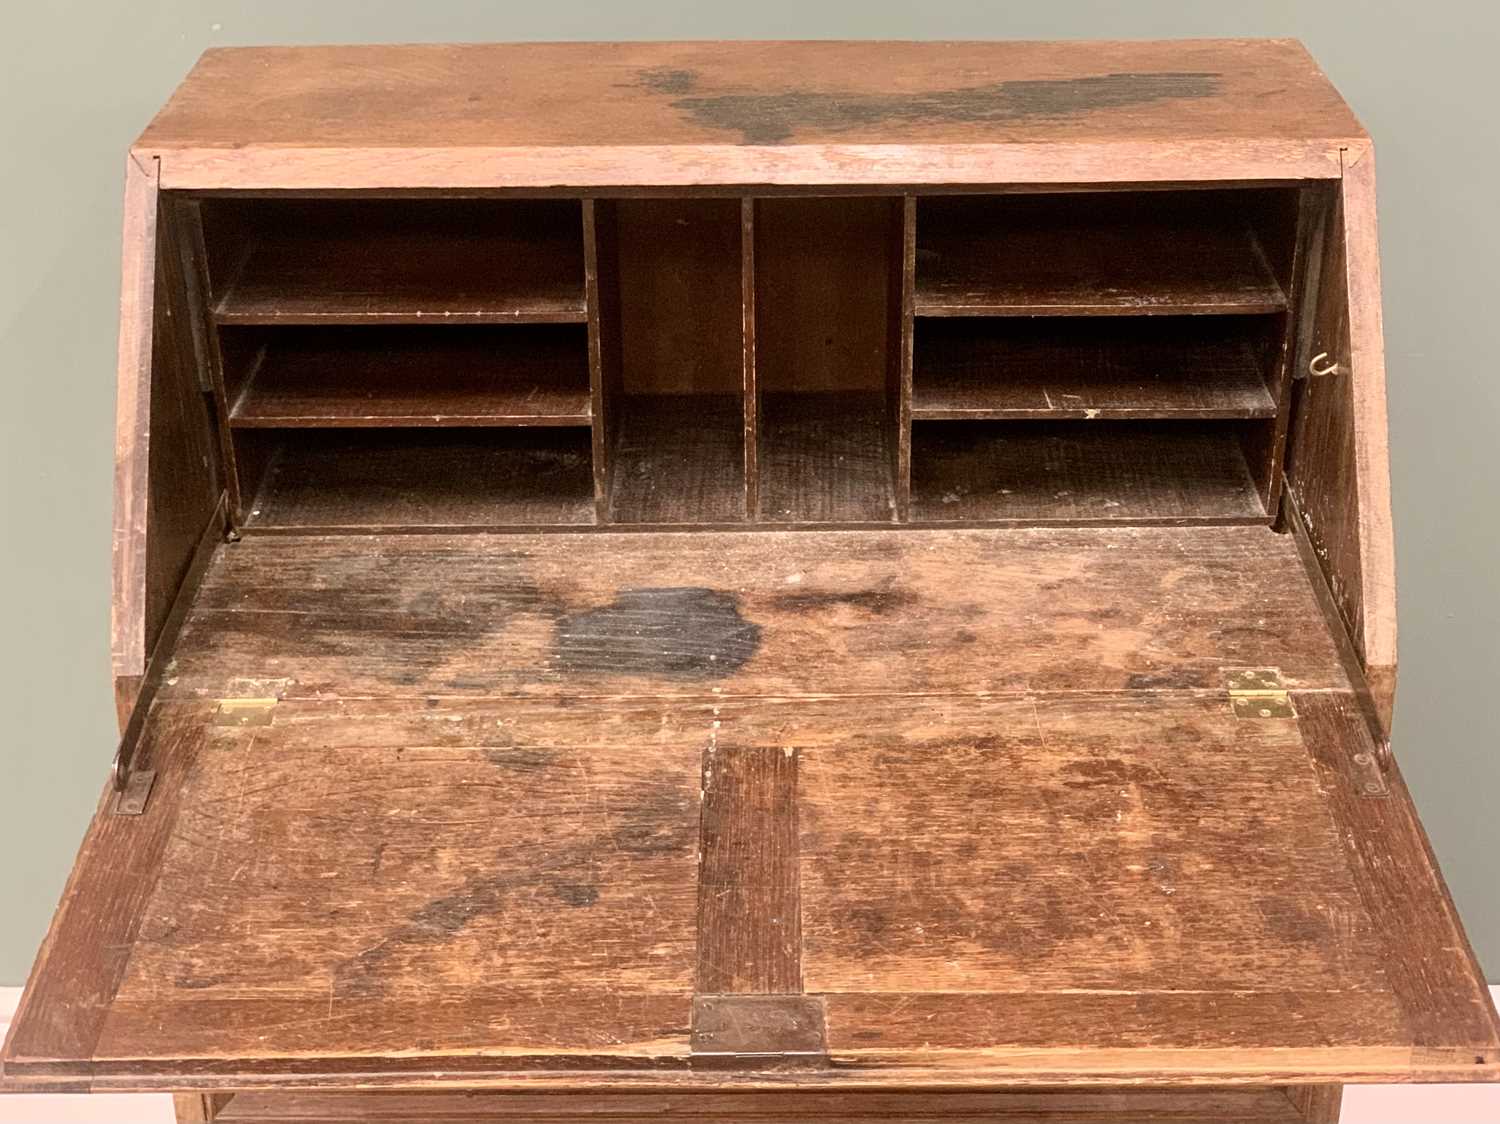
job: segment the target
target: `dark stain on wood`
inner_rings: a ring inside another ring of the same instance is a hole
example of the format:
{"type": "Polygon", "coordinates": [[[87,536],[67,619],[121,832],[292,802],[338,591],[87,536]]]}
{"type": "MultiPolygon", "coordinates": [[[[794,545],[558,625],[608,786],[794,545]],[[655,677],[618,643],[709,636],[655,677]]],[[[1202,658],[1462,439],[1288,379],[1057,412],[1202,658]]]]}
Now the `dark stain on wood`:
{"type": "Polygon", "coordinates": [[[558,751],[546,748],[526,746],[496,746],[484,749],[485,759],[498,767],[513,769],[537,769],[550,767],[557,764],[559,756],[558,751]]]}
{"type": "Polygon", "coordinates": [[[741,616],[736,595],[703,587],[625,589],[618,592],[612,604],[563,619],[558,626],[555,653],[556,666],[565,671],[598,674],[661,676],[689,680],[722,678],[737,672],[755,653],[760,643],[761,627],[741,616]]]}
{"type": "Polygon", "coordinates": [[[639,73],[639,84],[649,90],[676,98],[670,104],[704,126],[740,132],[744,144],[779,144],[789,142],[799,130],[838,132],[888,124],[974,123],[985,124],[1065,120],[1105,110],[1132,108],[1160,101],[1210,98],[1219,95],[1222,75],[1211,72],[1122,72],[1073,78],[1020,80],[910,94],[882,94],[794,90],[773,93],[698,94],[698,75],[690,69],[652,68],[639,73]]]}
{"type": "Polygon", "coordinates": [[[572,907],[586,907],[591,906],[597,902],[600,896],[598,888],[594,885],[582,883],[559,883],[554,888],[554,892],[557,898],[572,907]]]}

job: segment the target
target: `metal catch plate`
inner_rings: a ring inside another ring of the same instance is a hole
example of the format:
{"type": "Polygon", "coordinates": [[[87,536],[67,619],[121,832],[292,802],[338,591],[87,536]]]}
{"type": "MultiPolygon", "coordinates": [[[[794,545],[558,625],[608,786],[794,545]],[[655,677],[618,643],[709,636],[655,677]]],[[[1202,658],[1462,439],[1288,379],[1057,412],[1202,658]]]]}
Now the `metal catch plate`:
{"type": "Polygon", "coordinates": [[[224,727],[237,727],[268,726],[272,724],[273,713],[277,700],[272,698],[221,699],[213,718],[214,725],[224,727]]]}
{"type": "Polygon", "coordinates": [[[1354,754],[1352,759],[1355,766],[1357,775],[1356,784],[1362,796],[1376,798],[1390,796],[1390,790],[1383,771],[1374,753],[1363,750],[1354,754]]]}
{"type": "Polygon", "coordinates": [[[1229,670],[1226,674],[1226,685],[1235,717],[1243,719],[1285,719],[1297,716],[1277,668],[1245,668],[1229,670]]]}
{"type": "Polygon", "coordinates": [[[138,770],[130,773],[122,790],[117,793],[114,810],[116,815],[140,816],[144,811],[156,778],[155,770],[138,770]]]}

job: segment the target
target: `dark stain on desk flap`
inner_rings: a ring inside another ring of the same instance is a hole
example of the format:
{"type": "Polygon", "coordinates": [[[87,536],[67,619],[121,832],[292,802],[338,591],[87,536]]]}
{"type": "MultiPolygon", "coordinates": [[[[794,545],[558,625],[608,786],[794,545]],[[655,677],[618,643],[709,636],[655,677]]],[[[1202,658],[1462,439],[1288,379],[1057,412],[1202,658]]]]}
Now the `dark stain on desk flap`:
{"type": "Polygon", "coordinates": [[[660,676],[688,680],[724,678],[739,670],[758,651],[761,627],[741,616],[736,595],[704,587],[620,589],[611,604],[567,617],[558,623],[555,646],[555,665],[564,671],[595,674],[660,676]]]}

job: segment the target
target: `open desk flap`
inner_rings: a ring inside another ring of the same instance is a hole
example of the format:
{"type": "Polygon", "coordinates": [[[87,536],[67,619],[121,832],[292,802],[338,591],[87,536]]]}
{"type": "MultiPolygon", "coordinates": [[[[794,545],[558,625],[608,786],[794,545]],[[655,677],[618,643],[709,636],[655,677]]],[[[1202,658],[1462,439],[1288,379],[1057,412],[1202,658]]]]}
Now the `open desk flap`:
{"type": "Polygon", "coordinates": [[[158,777],[141,815],[100,807],[4,1051],[9,1083],[62,1088],[727,1085],[754,1071],[771,1084],[1259,1083],[1481,1078],[1500,1068],[1495,1017],[1399,775],[1382,768],[1291,539],[1259,526],[865,533],[422,536],[258,536],[219,549],[187,618],[138,756],[158,777]]]}

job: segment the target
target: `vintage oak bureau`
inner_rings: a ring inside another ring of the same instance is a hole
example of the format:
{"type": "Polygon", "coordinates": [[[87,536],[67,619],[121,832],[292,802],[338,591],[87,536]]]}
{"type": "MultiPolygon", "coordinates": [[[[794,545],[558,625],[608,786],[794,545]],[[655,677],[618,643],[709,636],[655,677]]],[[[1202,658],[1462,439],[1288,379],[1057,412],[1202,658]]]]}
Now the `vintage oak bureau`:
{"type": "Polygon", "coordinates": [[[116,764],[3,1051],[5,1089],[174,1091],[182,1120],[675,1120],[1334,1121],[1344,1083],[1500,1077],[1500,1027],[1388,744],[1397,654],[1371,141],[1300,45],[1287,40],[1114,43],[696,43],[277,48],[209,51],[129,154],[126,187],[114,568],[114,676],[123,735],[116,764]]]}

